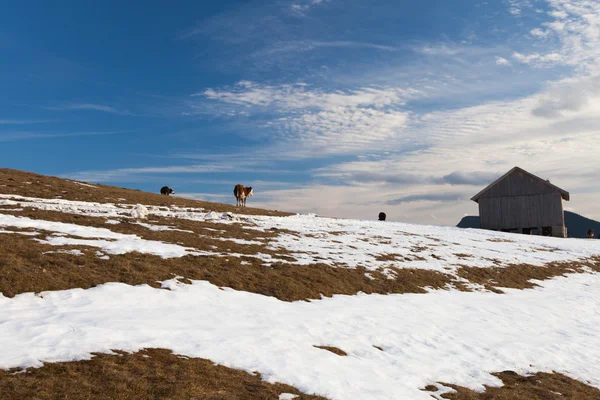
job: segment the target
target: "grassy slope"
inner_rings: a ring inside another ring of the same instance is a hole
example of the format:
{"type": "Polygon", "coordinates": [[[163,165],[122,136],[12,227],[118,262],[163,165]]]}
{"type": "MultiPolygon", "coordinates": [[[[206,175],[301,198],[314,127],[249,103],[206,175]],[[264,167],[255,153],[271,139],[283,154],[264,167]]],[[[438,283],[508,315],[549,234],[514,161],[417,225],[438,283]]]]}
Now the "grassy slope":
{"type": "MultiPolygon", "coordinates": [[[[76,246],[66,248],[83,250],[84,256],[52,252],[57,248],[32,241],[31,237],[13,234],[3,235],[0,244],[0,292],[10,297],[22,292],[65,289],[78,287],[87,288],[101,283],[117,281],[132,284],[146,283],[151,284],[179,275],[189,279],[207,280],[214,284],[276,297],[288,301],[338,294],[371,293],[424,293],[424,287],[442,288],[455,278],[438,272],[402,268],[395,279],[388,279],[378,272],[370,273],[376,279],[367,279],[363,269],[336,268],[325,264],[303,266],[291,264],[275,264],[268,268],[252,255],[261,252],[269,255],[268,243],[278,232],[258,232],[249,236],[241,234],[238,226],[152,217],[151,224],[175,226],[195,233],[172,231],[152,231],[124,220],[119,225],[109,226],[112,231],[137,235],[145,239],[176,243],[196,248],[248,254],[243,258],[205,257],[188,257],[166,260],[156,256],[134,253],[112,256],[106,261],[95,256],[96,249],[76,246]],[[225,238],[250,239],[263,244],[246,245],[220,240],[225,238]]],[[[278,392],[298,393],[295,389],[281,385],[270,385],[261,381],[257,376],[223,367],[215,367],[209,361],[182,359],[162,350],[150,350],[139,354],[119,356],[100,355],[89,361],[49,364],[39,370],[15,375],[0,371],[0,393],[13,393],[11,399],[26,398],[37,391],[37,398],[166,398],[245,399],[275,398],[278,392]]],[[[61,198],[69,200],[203,208],[207,210],[255,215],[284,216],[288,213],[250,208],[242,209],[229,205],[183,199],[102,185],[93,188],[62,179],[0,168],[0,193],[45,198],[61,198]]],[[[480,394],[461,388],[447,398],[456,399],[553,398],[600,399],[600,391],[557,374],[545,374],[536,380],[503,374],[506,386],[480,394]],[[564,396],[555,398],[560,391],[564,396]]],[[[461,268],[458,275],[497,292],[499,286],[520,288],[531,287],[530,279],[547,279],[578,269],[570,264],[556,264],[542,268],[518,264],[507,268],[461,268]]],[[[107,228],[103,218],[28,209],[21,211],[9,211],[0,207],[0,212],[33,218],[107,228]]],[[[591,260],[584,265],[600,271],[600,260],[591,260]]],[[[303,396],[306,400],[319,397],[303,396]]],[[[468,290],[455,282],[459,289],[468,290]]],[[[281,251],[276,255],[285,258],[281,251]]]]}

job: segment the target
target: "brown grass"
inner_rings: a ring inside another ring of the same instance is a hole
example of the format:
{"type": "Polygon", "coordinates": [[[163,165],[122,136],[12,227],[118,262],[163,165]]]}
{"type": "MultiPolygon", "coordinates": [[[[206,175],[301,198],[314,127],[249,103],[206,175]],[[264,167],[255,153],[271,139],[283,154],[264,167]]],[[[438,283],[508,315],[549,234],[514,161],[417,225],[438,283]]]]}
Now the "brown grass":
{"type": "MultiPolygon", "coordinates": [[[[505,384],[501,387],[486,387],[485,392],[480,393],[455,385],[443,383],[443,385],[455,389],[457,393],[443,394],[443,398],[454,400],[562,400],[566,399],[573,400],[596,400],[600,399],[600,390],[558,373],[540,373],[530,376],[523,376],[511,371],[506,371],[493,374],[502,380],[505,384]]],[[[433,389],[427,391],[435,391],[435,386],[433,389]]]]}
{"type": "MultiPolygon", "coordinates": [[[[97,248],[78,247],[86,254],[80,257],[70,254],[42,254],[58,248],[34,242],[31,237],[12,234],[2,234],[0,242],[0,292],[11,297],[19,293],[89,287],[108,282],[121,282],[131,284],[152,284],[178,275],[189,279],[206,280],[216,285],[272,296],[287,301],[319,298],[323,295],[366,293],[425,293],[424,287],[440,289],[453,282],[459,290],[468,290],[464,285],[455,283],[453,276],[434,271],[388,267],[396,276],[391,280],[380,272],[332,266],[326,259],[307,266],[293,264],[294,260],[285,249],[272,250],[267,247],[274,238],[286,230],[246,231],[237,224],[225,224],[153,217],[147,222],[158,225],[175,225],[179,229],[190,230],[201,234],[176,231],[153,231],[124,219],[117,225],[106,225],[103,218],[29,209],[20,212],[5,212],[32,218],[106,228],[119,233],[134,234],[146,239],[180,244],[187,247],[223,253],[223,256],[201,257],[190,256],[166,260],[157,256],[134,253],[110,256],[110,260],[101,260],[96,255],[97,248]],[[254,256],[258,251],[293,263],[278,263],[268,266],[254,256]],[[240,244],[218,238],[234,238],[255,240],[263,244],[240,244]],[[228,253],[246,254],[240,258],[227,256],[228,253]],[[365,277],[366,271],[375,279],[365,277]]],[[[584,266],[600,272],[600,258],[584,262],[568,263],[556,263],[541,267],[522,265],[494,268],[460,267],[457,272],[460,277],[499,293],[502,287],[522,289],[534,287],[530,279],[545,280],[568,273],[581,272],[584,266]]],[[[381,261],[394,261],[403,256],[396,254],[380,254],[377,259],[381,261]]]]}
{"type": "Polygon", "coordinates": [[[320,346],[314,345],[313,347],[321,349],[326,350],[335,354],[339,356],[347,356],[347,353],[340,349],[336,347],[328,346],[320,346]]]}
{"type": "MultiPolygon", "coordinates": [[[[79,249],[85,252],[83,256],[60,253],[43,254],[60,248],[35,242],[30,237],[14,234],[2,234],[0,242],[0,291],[6,296],[11,297],[19,293],[76,288],[87,288],[107,282],[120,282],[134,285],[147,283],[156,286],[156,282],[172,278],[176,275],[195,280],[206,280],[216,285],[275,297],[285,301],[315,299],[336,294],[377,293],[425,293],[424,287],[442,288],[450,281],[450,277],[435,271],[411,269],[396,269],[397,279],[389,279],[379,271],[369,271],[373,279],[366,278],[366,269],[337,268],[325,264],[299,265],[279,263],[266,267],[261,260],[251,257],[206,257],[188,256],[171,260],[152,255],[134,253],[111,255],[109,260],[99,259],[96,255],[97,248],[69,246],[60,249],[79,249]]],[[[230,244],[234,250],[236,244],[230,244]]]]}
{"type": "MultiPolygon", "coordinates": [[[[232,205],[193,200],[170,196],[159,195],[159,190],[165,184],[157,183],[156,194],[111,186],[96,184],[92,184],[95,188],[80,185],[70,180],[10,169],[0,168],[0,193],[7,194],[14,194],[23,196],[53,199],[59,197],[66,200],[79,201],[102,202],[129,204],[139,204],[159,206],[172,206],[202,208],[217,212],[235,212],[239,214],[281,216],[292,215],[284,212],[258,209],[249,207],[243,208],[232,205]]],[[[230,191],[232,202],[234,201],[233,186],[230,191]]]]}
{"type": "Polygon", "coordinates": [[[67,399],[122,400],[143,399],[178,399],[229,400],[276,400],[282,392],[300,395],[297,399],[312,400],[325,400],[325,397],[303,394],[291,386],[279,383],[271,384],[262,380],[260,374],[252,374],[222,366],[218,366],[207,360],[177,356],[167,350],[157,349],[148,349],[134,354],[122,353],[116,355],[96,354],[91,360],[59,363],[49,363],[38,369],[29,369],[22,373],[14,373],[0,370],[0,397],[4,400],[18,400],[29,399],[44,400],[67,399]]]}
{"type": "Polygon", "coordinates": [[[547,280],[570,273],[583,273],[586,267],[595,271],[600,272],[600,258],[593,258],[588,260],[573,262],[552,263],[545,266],[536,266],[521,264],[498,268],[462,267],[458,270],[458,275],[472,283],[483,285],[487,289],[501,294],[501,288],[527,289],[539,286],[530,280],[547,280]]]}

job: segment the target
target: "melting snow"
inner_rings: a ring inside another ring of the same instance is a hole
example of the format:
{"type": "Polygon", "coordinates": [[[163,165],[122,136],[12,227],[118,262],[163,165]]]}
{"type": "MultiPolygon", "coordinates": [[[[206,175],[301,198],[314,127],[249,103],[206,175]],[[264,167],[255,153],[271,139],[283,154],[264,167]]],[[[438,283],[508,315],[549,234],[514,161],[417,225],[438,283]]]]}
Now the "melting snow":
{"type": "Polygon", "coordinates": [[[133,223],[144,227],[153,231],[177,231],[191,233],[195,233],[192,231],[188,230],[184,230],[169,226],[161,225],[155,225],[144,223],[138,222],[133,223]]]}
{"type": "Polygon", "coordinates": [[[11,231],[0,229],[0,234],[18,234],[28,236],[36,236],[40,234],[37,232],[27,232],[11,231]]]}
{"type": "Polygon", "coordinates": [[[93,185],[81,182],[75,181],[69,181],[76,184],[82,186],[93,188],[98,188],[98,187],[93,185]]]}
{"type": "MultiPolygon", "coordinates": [[[[132,212],[132,205],[32,198],[14,195],[0,194],[0,205],[15,205],[40,209],[95,216],[127,218],[152,215],[162,217],[225,224],[240,223],[242,229],[248,232],[280,231],[276,237],[269,240],[269,247],[276,251],[283,249],[296,261],[279,259],[262,254],[255,255],[267,263],[278,262],[308,265],[317,262],[324,262],[332,265],[352,267],[361,266],[368,270],[380,270],[393,279],[394,271],[388,267],[427,269],[450,273],[460,266],[495,267],[520,263],[540,265],[558,261],[568,261],[600,255],[600,241],[592,241],[509,234],[482,230],[435,226],[427,226],[393,222],[364,221],[322,218],[312,215],[299,215],[287,217],[252,216],[216,212],[178,206],[164,207],[136,205],[132,212]]],[[[243,244],[260,244],[256,241],[244,241],[232,238],[221,238],[243,244]]],[[[149,229],[170,229],[166,227],[146,224],[149,229]]]]}
{"type": "Polygon", "coordinates": [[[0,214],[0,226],[8,226],[20,228],[32,228],[69,235],[77,238],[58,236],[49,236],[44,240],[37,239],[42,243],[58,246],[76,245],[98,247],[110,254],[123,254],[135,251],[142,253],[158,255],[164,258],[182,257],[186,255],[214,255],[219,253],[204,252],[174,244],[170,244],[157,241],[146,240],[134,235],[116,233],[104,228],[99,228],[56,222],[46,221],[0,214]]]}
{"type": "Polygon", "coordinates": [[[148,209],[144,206],[140,204],[137,204],[131,211],[130,215],[134,218],[139,219],[145,219],[148,217],[149,213],[148,209]]]}
{"type": "Polygon", "coordinates": [[[421,295],[372,295],[338,296],[317,301],[286,303],[270,297],[224,289],[199,280],[188,286],[173,279],[162,284],[172,290],[156,289],[146,285],[133,287],[118,283],[106,284],[91,289],[21,294],[12,299],[0,297],[0,368],[40,366],[42,361],[63,361],[89,358],[92,352],[108,352],[112,349],[135,351],[147,347],[168,348],[181,355],[206,358],[223,365],[261,373],[266,380],[286,383],[306,392],[314,392],[333,399],[351,400],[430,399],[430,395],[419,390],[437,381],[450,382],[481,391],[484,385],[498,386],[502,383],[489,373],[506,370],[527,373],[555,370],[600,388],[600,308],[600,274],[578,274],[539,283],[543,287],[531,290],[508,290],[506,294],[435,291],[421,295]],[[349,354],[345,358],[313,347],[313,345],[336,346],[349,354]]]}

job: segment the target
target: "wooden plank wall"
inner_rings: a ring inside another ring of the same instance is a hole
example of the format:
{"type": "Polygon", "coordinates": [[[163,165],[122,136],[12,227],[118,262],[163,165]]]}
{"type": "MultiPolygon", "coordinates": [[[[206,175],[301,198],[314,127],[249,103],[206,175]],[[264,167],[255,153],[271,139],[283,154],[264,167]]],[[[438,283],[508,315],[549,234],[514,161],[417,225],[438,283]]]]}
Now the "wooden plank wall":
{"type": "Polygon", "coordinates": [[[551,226],[560,226],[564,225],[564,217],[561,194],[557,192],[551,193],[492,198],[488,197],[479,199],[479,205],[481,220],[481,228],[488,229],[510,229],[531,228],[551,226]]]}

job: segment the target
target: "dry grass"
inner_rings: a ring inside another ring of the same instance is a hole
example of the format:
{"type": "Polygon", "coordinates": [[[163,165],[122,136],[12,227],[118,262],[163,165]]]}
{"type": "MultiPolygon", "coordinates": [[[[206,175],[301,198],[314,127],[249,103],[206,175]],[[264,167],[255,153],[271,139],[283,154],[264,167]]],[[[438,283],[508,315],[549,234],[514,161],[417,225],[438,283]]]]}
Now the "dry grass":
{"type": "Polygon", "coordinates": [[[260,374],[252,374],[222,366],[218,366],[207,360],[175,356],[169,350],[147,349],[135,354],[121,353],[115,355],[97,354],[91,360],[60,363],[49,363],[38,369],[30,369],[22,373],[14,373],[0,370],[0,397],[4,400],[19,400],[92,399],[97,400],[172,399],[235,400],[276,400],[282,392],[300,395],[297,399],[310,400],[324,400],[324,397],[302,394],[291,386],[278,383],[272,385],[262,380],[260,374]]]}
{"type": "MultiPolygon", "coordinates": [[[[51,199],[58,198],[75,201],[103,202],[112,203],[153,205],[158,206],[172,206],[202,208],[217,212],[235,212],[239,214],[279,216],[291,215],[285,212],[257,209],[249,207],[244,208],[226,204],[214,203],[160,195],[159,191],[163,184],[157,183],[156,194],[111,186],[96,184],[91,184],[96,187],[83,186],[72,181],[61,178],[41,175],[16,170],[0,168],[0,193],[51,199]]],[[[232,203],[234,199],[233,186],[231,192],[232,203]]]]}
{"type": "MultiPolygon", "coordinates": [[[[285,249],[268,249],[269,242],[286,230],[268,230],[264,232],[240,229],[240,225],[169,219],[156,217],[147,222],[157,225],[175,225],[179,228],[202,234],[176,231],[153,231],[123,218],[121,224],[107,226],[102,218],[30,209],[19,212],[5,212],[32,218],[106,228],[119,233],[134,234],[146,239],[178,244],[196,249],[223,253],[223,256],[200,257],[194,256],[165,260],[157,256],[135,253],[111,255],[109,260],[101,260],[96,255],[97,248],[68,246],[60,249],[79,249],[85,252],[83,256],[59,253],[43,254],[59,250],[55,247],[34,242],[31,237],[14,234],[2,234],[0,242],[0,291],[6,296],[13,296],[19,293],[76,288],[87,288],[107,282],[121,282],[134,285],[144,283],[153,285],[176,275],[195,280],[206,280],[216,285],[275,297],[285,301],[315,299],[336,294],[377,293],[425,293],[424,288],[442,289],[452,282],[460,290],[468,290],[464,285],[455,282],[453,276],[434,271],[420,269],[388,268],[395,276],[391,279],[380,271],[368,271],[363,268],[353,269],[329,265],[326,259],[307,266],[293,264],[294,260],[285,249]],[[292,262],[265,266],[263,261],[255,257],[259,252],[292,262]],[[222,239],[229,238],[252,240],[262,244],[241,244],[222,239]],[[226,255],[230,253],[246,254],[240,258],[226,255]],[[367,271],[373,280],[365,276],[367,271]]],[[[502,287],[523,289],[536,286],[530,279],[545,280],[568,273],[581,272],[584,266],[600,272],[600,259],[574,263],[556,263],[542,267],[523,265],[493,268],[460,267],[457,272],[460,277],[499,293],[502,287]]],[[[396,261],[402,255],[394,254],[380,254],[377,259],[383,261],[396,261]]]]}
{"type": "Polygon", "coordinates": [[[570,273],[583,273],[588,268],[595,271],[600,272],[600,258],[592,258],[594,259],[569,263],[552,263],[545,266],[535,266],[523,264],[497,268],[461,267],[458,271],[458,275],[472,283],[483,285],[488,290],[501,293],[501,288],[528,289],[539,286],[530,280],[547,280],[570,273]]]}
{"type": "MultiPolygon", "coordinates": [[[[507,371],[499,373],[493,374],[502,380],[505,384],[501,387],[486,387],[486,391],[481,393],[477,392],[458,386],[444,383],[443,385],[455,389],[458,393],[451,393],[441,396],[444,398],[454,400],[562,400],[566,399],[573,400],[596,400],[600,399],[600,390],[570,378],[558,373],[538,373],[534,375],[525,377],[511,371],[507,371]]],[[[435,387],[429,387],[425,389],[434,389],[429,391],[435,391],[435,387]]]]}
{"type": "Polygon", "coordinates": [[[321,349],[326,350],[335,354],[339,356],[347,356],[347,353],[340,349],[336,347],[328,346],[320,346],[314,345],[313,347],[321,349]]]}
{"type": "Polygon", "coordinates": [[[361,291],[367,293],[425,293],[424,287],[443,288],[451,277],[434,271],[405,269],[397,269],[397,279],[389,279],[380,272],[371,270],[372,279],[366,278],[364,268],[349,269],[320,264],[307,265],[277,264],[267,267],[259,259],[252,257],[207,257],[189,256],[172,259],[164,259],[158,256],[136,253],[113,255],[107,261],[96,257],[96,248],[76,246],[61,247],[61,249],[80,249],[85,254],[81,256],[62,253],[43,253],[56,251],[57,247],[34,242],[30,237],[14,234],[2,234],[0,242],[0,291],[6,296],[11,297],[19,293],[76,288],[87,288],[107,282],[120,282],[134,285],[147,283],[156,286],[156,282],[179,276],[194,280],[206,280],[216,285],[275,297],[285,301],[315,299],[336,294],[354,294],[361,291]]]}

